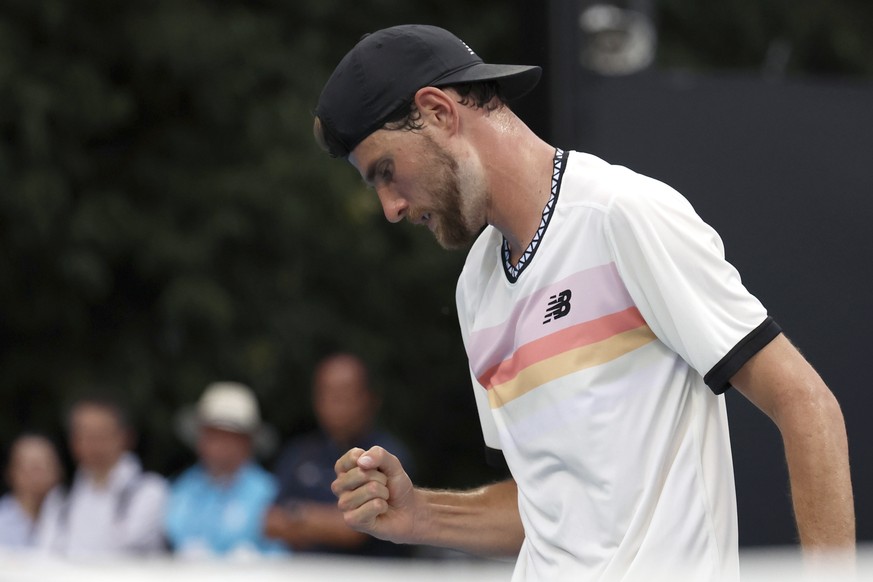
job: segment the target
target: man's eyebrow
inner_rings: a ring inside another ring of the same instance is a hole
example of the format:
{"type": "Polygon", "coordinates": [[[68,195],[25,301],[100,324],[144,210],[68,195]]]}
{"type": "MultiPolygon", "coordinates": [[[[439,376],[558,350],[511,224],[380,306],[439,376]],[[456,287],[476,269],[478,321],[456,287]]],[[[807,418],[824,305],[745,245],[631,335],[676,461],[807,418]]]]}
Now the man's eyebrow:
{"type": "Polygon", "coordinates": [[[364,179],[367,185],[372,186],[374,183],[375,177],[379,167],[383,162],[392,160],[391,156],[386,155],[379,158],[370,164],[368,165],[366,173],[364,179]]]}

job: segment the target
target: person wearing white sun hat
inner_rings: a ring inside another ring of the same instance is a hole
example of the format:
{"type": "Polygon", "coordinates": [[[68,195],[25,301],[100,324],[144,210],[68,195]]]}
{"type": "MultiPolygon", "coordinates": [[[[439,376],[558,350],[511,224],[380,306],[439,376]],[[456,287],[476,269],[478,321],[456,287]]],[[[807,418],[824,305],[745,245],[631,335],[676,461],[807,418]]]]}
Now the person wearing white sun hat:
{"type": "Polygon", "coordinates": [[[276,492],[277,486],[274,477],[255,462],[255,451],[268,445],[270,429],[262,422],[256,397],[249,387],[235,382],[216,382],[206,388],[195,409],[181,413],[179,423],[183,439],[194,445],[199,461],[180,475],[173,485],[165,520],[167,538],[175,553],[187,557],[222,555],[236,557],[264,554],[275,554],[287,551],[283,544],[268,540],[261,534],[264,515],[276,492]]]}

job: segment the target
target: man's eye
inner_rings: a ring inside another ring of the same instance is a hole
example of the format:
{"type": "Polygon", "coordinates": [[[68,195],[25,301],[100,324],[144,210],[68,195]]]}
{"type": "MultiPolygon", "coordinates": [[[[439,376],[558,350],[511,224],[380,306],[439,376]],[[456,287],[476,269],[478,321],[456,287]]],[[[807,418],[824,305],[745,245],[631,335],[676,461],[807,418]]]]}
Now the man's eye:
{"type": "Polygon", "coordinates": [[[390,166],[386,166],[381,169],[380,173],[380,177],[383,182],[389,182],[392,178],[392,170],[390,166]]]}

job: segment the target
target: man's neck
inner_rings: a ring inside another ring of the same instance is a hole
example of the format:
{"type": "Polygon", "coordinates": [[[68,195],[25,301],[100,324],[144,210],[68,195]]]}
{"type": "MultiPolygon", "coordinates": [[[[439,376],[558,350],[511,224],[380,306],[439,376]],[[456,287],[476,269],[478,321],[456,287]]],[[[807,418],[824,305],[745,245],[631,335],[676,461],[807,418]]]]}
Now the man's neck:
{"type": "Polygon", "coordinates": [[[103,489],[107,487],[109,483],[112,468],[107,469],[102,469],[98,471],[91,471],[89,476],[92,483],[95,487],[99,489],[103,489]]]}
{"type": "Polygon", "coordinates": [[[216,485],[224,488],[228,487],[234,483],[238,475],[245,465],[245,462],[234,468],[210,469],[206,467],[206,472],[210,480],[216,485]]]}
{"type": "Polygon", "coordinates": [[[327,433],[325,430],[325,433],[330,440],[341,450],[347,450],[354,447],[358,443],[365,441],[367,436],[371,434],[372,430],[372,426],[367,428],[353,435],[347,434],[327,433]]]}
{"type": "Polygon", "coordinates": [[[23,510],[31,519],[35,520],[38,515],[42,503],[45,496],[41,495],[25,493],[15,493],[15,499],[23,510]]]}
{"type": "Polygon", "coordinates": [[[104,489],[109,486],[109,483],[114,470],[117,468],[124,457],[122,456],[115,460],[112,464],[103,467],[91,468],[86,469],[86,474],[89,480],[96,489],[104,489]]]}
{"type": "Polygon", "coordinates": [[[489,187],[492,197],[488,222],[502,232],[510,247],[511,261],[515,264],[533,239],[540,224],[543,210],[550,196],[553,164],[555,149],[537,136],[513,114],[509,113],[509,122],[501,125],[494,130],[484,163],[489,177],[489,187]]]}

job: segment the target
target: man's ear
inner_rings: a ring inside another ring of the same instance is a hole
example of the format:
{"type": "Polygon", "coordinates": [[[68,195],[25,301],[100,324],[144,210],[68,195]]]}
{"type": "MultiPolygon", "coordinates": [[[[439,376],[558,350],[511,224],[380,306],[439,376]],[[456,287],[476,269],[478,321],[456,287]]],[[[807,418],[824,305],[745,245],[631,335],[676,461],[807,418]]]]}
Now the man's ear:
{"type": "Polygon", "coordinates": [[[454,133],[458,128],[459,116],[458,105],[449,93],[435,87],[425,87],[418,90],[414,97],[414,102],[425,123],[439,129],[444,129],[454,133]]]}

